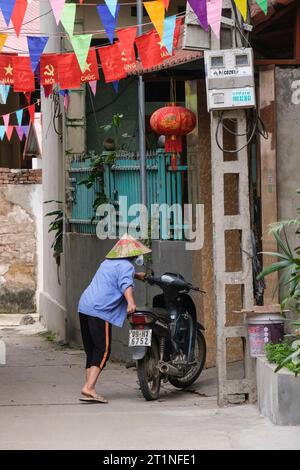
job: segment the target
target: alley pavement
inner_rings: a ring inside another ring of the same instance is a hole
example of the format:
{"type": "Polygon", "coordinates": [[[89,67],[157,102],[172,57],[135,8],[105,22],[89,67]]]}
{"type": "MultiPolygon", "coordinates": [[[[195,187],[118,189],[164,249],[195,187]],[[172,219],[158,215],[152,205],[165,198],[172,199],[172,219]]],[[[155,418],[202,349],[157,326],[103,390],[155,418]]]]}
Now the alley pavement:
{"type": "Polygon", "coordinates": [[[179,391],[167,384],[162,384],[161,397],[157,402],[146,402],[140,393],[135,370],[111,361],[103,373],[97,390],[110,400],[110,404],[84,403],[78,400],[83,379],[84,355],[81,350],[71,349],[51,341],[52,337],[40,332],[39,324],[17,327],[1,327],[0,338],[6,342],[7,358],[6,365],[0,365],[0,449],[147,449],[300,449],[300,427],[276,427],[268,420],[260,416],[255,405],[234,405],[221,409],[217,407],[215,369],[205,370],[194,386],[189,391],[179,391]]]}

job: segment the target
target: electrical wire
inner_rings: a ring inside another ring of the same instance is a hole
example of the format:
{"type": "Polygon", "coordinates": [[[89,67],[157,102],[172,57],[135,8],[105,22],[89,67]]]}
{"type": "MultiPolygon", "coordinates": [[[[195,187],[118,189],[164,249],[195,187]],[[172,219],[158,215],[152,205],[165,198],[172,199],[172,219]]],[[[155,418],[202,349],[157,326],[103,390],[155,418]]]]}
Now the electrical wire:
{"type": "Polygon", "coordinates": [[[257,133],[267,140],[268,136],[268,133],[265,127],[263,122],[256,112],[257,111],[253,111],[252,116],[252,129],[248,127],[248,123],[246,109],[245,111],[246,118],[247,124],[247,129],[245,133],[240,134],[228,129],[224,124],[223,115],[224,115],[224,111],[221,112],[216,129],[215,134],[215,139],[218,147],[222,152],[227,153],[237,153],[247,147],[257,133]],[[223,129],[225,129],[237,137],[245,136],[250,134],[250,135],[247,141],[242,147],[234,149],[225,149],[220,143],[219,138],[219,134],[221,123],[223,129]]]}

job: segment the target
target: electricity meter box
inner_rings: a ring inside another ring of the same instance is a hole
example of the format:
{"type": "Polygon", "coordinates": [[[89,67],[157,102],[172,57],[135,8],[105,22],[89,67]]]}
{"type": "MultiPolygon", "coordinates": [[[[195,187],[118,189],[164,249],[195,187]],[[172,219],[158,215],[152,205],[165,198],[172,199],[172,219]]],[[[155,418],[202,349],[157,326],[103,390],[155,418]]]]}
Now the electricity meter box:
{"type": "Polygon", "coordinates": [[[213,51],[204,51],[204,55],[206,78],[207,99],[208,111],[219,110],[223,110],[235,108],[250,108],[255,107],[255,89],[253,59],[253,53],[251,48],[239,48],[237,49],[228,49],[213,51]]]}

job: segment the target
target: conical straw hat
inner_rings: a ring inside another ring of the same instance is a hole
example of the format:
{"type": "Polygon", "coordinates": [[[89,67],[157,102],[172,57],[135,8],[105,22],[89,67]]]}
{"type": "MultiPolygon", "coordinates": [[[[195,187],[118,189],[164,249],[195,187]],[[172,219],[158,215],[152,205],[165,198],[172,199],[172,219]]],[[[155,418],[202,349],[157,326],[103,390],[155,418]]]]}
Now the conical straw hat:
{"type": "Polygon", "coordinates": [[[134,257],[144,254],[149,254],[152,250],[128,234],[126,232],[121,238],[115,245],[107,255],[106,258],[109,259],[116,259],[134,257]]]}

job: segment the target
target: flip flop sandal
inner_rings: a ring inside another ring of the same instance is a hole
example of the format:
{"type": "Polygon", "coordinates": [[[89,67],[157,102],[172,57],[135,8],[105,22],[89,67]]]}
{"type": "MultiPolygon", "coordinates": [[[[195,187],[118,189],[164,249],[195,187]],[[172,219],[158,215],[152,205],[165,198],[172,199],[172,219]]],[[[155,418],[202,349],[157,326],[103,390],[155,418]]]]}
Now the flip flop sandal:
{"type": "Polygon", "coordinates": [[[103,397],[99,395],[94,396],[90,396],[86,395],[79,398],[80,401],[91,402],[96,402],[106,404],[108,403],[108,400],[107,400],[103,397]]]}

